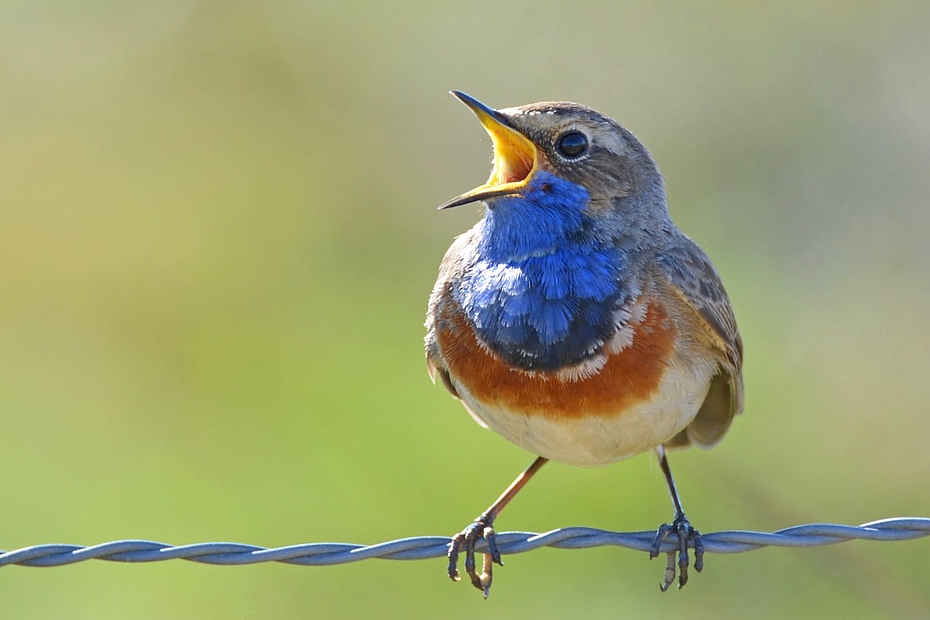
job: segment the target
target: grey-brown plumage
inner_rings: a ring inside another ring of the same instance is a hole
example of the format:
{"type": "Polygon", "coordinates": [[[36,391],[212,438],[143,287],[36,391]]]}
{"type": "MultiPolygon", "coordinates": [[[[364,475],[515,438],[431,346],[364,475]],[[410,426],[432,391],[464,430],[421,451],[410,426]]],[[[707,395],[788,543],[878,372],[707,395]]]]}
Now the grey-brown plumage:
{"type": "Polygon", "coordinates": [[[705,448],[713,446],[724,436],[734,416],[743,412],[744,392],[742,372],[743,345],[728,296],[716,270],[699,246],[681,234],[681,243],[656,254],[655,260],[674,293],[679,295],[696,313],[707,336],[724,356],[720,361],[719,371],[714,377],[707,395],[695,418],[690,425],[665,444],[669,447],[683,447],[691,443],[705,448]]]}

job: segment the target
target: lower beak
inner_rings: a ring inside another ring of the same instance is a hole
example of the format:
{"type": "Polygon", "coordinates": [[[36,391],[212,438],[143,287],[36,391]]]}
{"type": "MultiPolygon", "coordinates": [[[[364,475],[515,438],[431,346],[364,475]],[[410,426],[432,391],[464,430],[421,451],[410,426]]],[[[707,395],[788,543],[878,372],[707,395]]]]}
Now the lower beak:
{"type": "Polygon", "coordinates": [[[494,165],[488,181],[480,186],[440,205],[438,209],[446,209],[496,197],[520,195],[537,168],[539,155],[536,146],[526,137],[511,126],[508,117],[504,114],[459,91],[450,92],[472,110],[491,138],[494,148],[494,165]]]}

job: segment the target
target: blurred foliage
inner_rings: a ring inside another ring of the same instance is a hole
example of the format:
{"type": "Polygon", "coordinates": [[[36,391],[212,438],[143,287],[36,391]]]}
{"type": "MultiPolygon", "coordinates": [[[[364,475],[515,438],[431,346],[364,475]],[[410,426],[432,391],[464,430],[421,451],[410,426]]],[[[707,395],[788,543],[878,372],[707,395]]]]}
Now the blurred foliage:
{"type": "MultiPolygon", "coordinates": [[[[3,412],[0,549],[48,542],[95,543],[128,536],[176,543],[227,539],[271,546],[310,541],[377,542],[402,536],[454,533],[479,513],[532,457],[472,423],[460,406],[427,380],[421,348],[426,299],[445,247],[481,215],[475,206],[438,214],[432,207],[485,179],[490,148],[478,124],[445,90],[459,88],[499,107],[547,99],[576,99],[617,118],[648,144],[666,176],[673,216],[713,257],[731,292],[747,348],[747,410],[718,449],[672,455],[688,512],[699,528],[768,530],[811,521],[854,523],[891,516],[928,516],[930,401],[930,208],[930,4],[916,2],[710,3],[400,2],[31,2],[8,0],[0,5],[0,406],[3,412]]],[[[766,550],[735,556],[708,556],[706,570],[681,592],[657,593],[662,567],[626,550],[543,551],[507,558],[488,603],[467,585],[447,583],[443,562],[371,562],[319,569],[275,565],[222,569],[178,562],[133,566],[97,562],[41,571],[7,567],[0,576],[3,618],[469,617],[478,612],[488,617],[925,617],[930,613],[928,541],[904,544],[855,543],[815,550],[766,550]]],[[[571,524],[644,531],[672,516],[661,474],[648,455],[606,469],[547,468],[500,518],[500,529],[545,530],[571,524]]]]}

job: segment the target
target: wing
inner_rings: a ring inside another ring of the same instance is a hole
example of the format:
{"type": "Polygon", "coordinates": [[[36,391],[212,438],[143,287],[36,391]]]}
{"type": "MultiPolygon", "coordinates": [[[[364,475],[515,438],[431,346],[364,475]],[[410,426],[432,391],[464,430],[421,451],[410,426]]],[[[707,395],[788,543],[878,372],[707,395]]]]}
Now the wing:
{"type": "Polygon", "coordinates": [[[431,380],[435,383],[437,374],[446,388],[455,398],[461,398],[454,386],[442,356],[437,340],[437,330],[442,328],[447,303],[450,296],[450,282],[460,274],[468,257],[467,249],[471,238],[474,234],[474,228],[457,237],[447,251],[441,263],[438,277],[430,297],[425,324],[427,331],[425,338],[427,369],[431,380]]]}
{"type": "Polygon", "coordinates": [[[466,266],[470,258],[469,248],[471,236],[475,233],[477,226],[456,238],[444,257],[440,267],[438,278],[430,297],[425,325],[427,329],[425,340],[427,370],[431,379],[435,383],[437,375],[445,387],[453,396],[461,401],[472,418],[483,428],[489,427],[461,397],[453,382],[439,346],[437,332],[442,329],[447,329],[450,322],[448,316],[451,294],[451,281],[455,280],[466,266]]]}
{"type": "Polygon", "coordinates": [[[713,378],[707,397],[691,425],[666,444],[671,447],[685,446],[690,443],[709,448],[723,437],[734,416],[742,412],[744,399],[742,371],[743,347],[729,299],[720,277],[707,256],[693,241],[683,235],[679,244],[656,254],[660,275],[685,304],[693,310],[704,333],[712,344],[721,354],[718,374],[713,378]]]}

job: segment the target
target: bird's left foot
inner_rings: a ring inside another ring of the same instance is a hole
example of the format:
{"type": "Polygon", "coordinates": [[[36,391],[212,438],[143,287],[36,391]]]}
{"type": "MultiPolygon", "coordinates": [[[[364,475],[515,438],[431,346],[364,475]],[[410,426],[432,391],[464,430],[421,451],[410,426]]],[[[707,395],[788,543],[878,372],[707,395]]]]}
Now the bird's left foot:
{"type": "Polygon", "coordinates": [[[663,524],[659,526],[655,539],[650,549],[650,560],[659,556],[661,545],[670,534],[675,533],[679,542],[679,547],[677,551],[667,552],[667,563],[663,584],[660,584],[660,588],[664,593],[676,579],[676,568],[675,555],[678,554],[678,585],[679,589],[687,584],[689,563],[688,549],[690,545],[694,550],[695,557],[694,568],[697,572],[702,572],[704,550],[702,538],[700,532],[693,527],[683,513],[679,513],[671,524],[663,524]]]}
{"type": "Polygon", "coordinates": [[[459,553],[464,549],[466,555],[464,567],[474,587],[482,591],[486,599],[488,597],[492,581],[492,563],[502,564],[501,556],[497,546],[492,517],[483,514],[461,532],[455,535],[452,539],[448,554],[449,563],[448,574],[453,581],[460,581],[460,576],[457,567],[459,553]],[[480,574],[476,571],[475,552],[475,544],[483,537],[488,544],[488,552],[483,554],[483,566],[480,574]]]}

